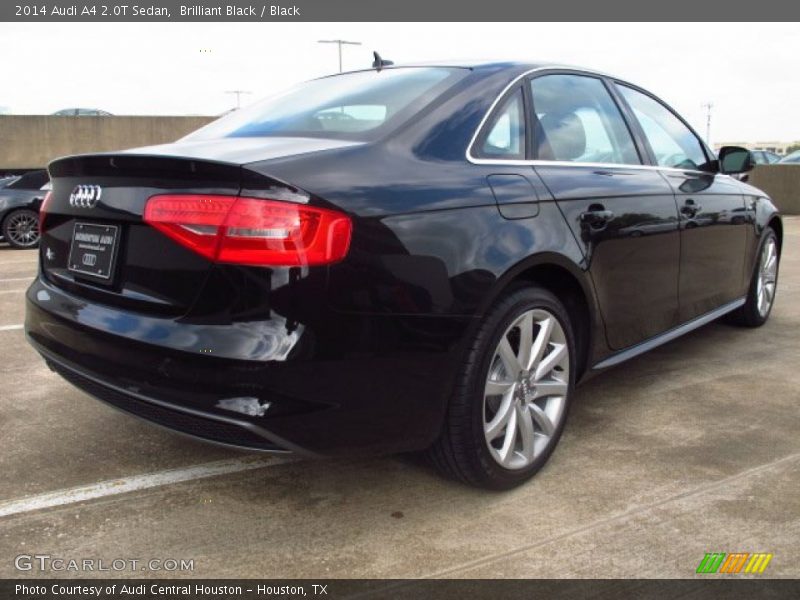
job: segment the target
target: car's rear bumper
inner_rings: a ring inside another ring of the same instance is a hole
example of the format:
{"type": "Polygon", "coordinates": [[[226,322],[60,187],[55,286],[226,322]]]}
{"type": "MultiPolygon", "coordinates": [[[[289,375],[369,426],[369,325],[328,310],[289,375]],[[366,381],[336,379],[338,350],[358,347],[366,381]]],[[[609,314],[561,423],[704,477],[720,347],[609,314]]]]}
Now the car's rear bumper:
{"type": "Polygon", "coordinates": [[[200,326],[94,305],[38,278],[26,292],[26,336],[54,370],[83,391],[123,411],[179,432],[222,444],[265,451],[287,451],[315,455],[388,452],[418,449],[429,445],[439,432],[469,319],[452,318],[339,315],[318,320],[325,326],[284,325],[279,319],[242,326],[200,326]],[[276,351],[258,351],[262,358],[254,360],[254,340],[276,351]]]}
{"type": "Polygon", "coordinates": [[[122,388],[91,374],[55,355],[28,337],[28,341],[39,351],[50,368],[75,386],[96,398],[124,412],[177,432],[222,445],[271,452],[288,452],[292,450],[307,453],[302,449],[294,447],[291,443],[281,439],[264,429],[246,421],[215,415],[199,410],[173,404],[145,396],[130,389],[122,388]]]}

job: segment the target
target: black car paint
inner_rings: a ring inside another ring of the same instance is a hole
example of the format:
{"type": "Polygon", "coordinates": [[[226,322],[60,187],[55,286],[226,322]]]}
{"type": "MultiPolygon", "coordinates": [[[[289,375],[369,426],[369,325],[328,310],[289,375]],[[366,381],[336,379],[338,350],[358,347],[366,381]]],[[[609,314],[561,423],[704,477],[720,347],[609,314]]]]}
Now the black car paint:
{"type": "Polygon", "coordinates": [[[48,362],[80,386],[120,407],[126,398],[231,425],[243,434],[241,439],[215,439],[238,445],[330,455],[425,448],[438,436],[458,367],[483,313],[517,281],[535,278],[571,291],[582,348],[579,367],[584,380],[600,362],[642,347],[701,312],[745,295],[762,231],[778,212],[763,192],[722,175],[641,167],[543,164],[473,164],[464,153],[499,94],[537,65],[503,63],[476,66],[458,85],[392,134],[368,143],[282,138],[182,142],[118,154],[63,159],[52,163],[54,213],[42,246],[42,272],[27,293],[26,333],[48,362]],[[310,204],[346,211],[354,221],[352,246],[345,260],[329,267],[262,268],[211,264],[140,223],[145,199],[163,190],[268,197],[276,191],[303,195],[310,204]],[[117,276],[112,284],[76,280],[62,267],[50,267],[43,255],[49,247],[63,261],[71,233],[70,218],[125,223],[117,276]],[[67,206],[67,196],[78,182],[104,186],[103,201],[90,213],[67,206]],[[244,416],[217,406],[221,398],[254,397],[271,405],[264,417],[244,416]],[[593,227],[581,214],[602,209],[612,212],[611,220],[593,227]],[[703,206],[692,214],[680,209],[691,199],[703,206]],[[741,208],[742,220],[719,218],[741,208]],[[685,307],[680,293],[691,295],[685,307]],[[742,256],[733,266],[726,258],[742,256]]]}

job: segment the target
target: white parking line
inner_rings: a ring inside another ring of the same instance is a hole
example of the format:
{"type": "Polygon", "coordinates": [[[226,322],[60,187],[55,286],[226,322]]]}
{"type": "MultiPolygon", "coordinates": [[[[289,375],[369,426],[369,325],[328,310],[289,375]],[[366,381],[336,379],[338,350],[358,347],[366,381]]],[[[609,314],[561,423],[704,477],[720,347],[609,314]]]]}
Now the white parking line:
{"type": "Polygon", "coordinates": [[[0,294],[4,294],[17,293],[24,292],[27,290],[24,288],[22,289],[4,290],[0,290],[0,294]]]}
{"type": "Polygon", "coordinates": [[[0,267],[6,266],[23,265],[35,265],[39,263],[38,259],[29,260],[15,261],[0,261],[0,267]]]}
{"type": "Polygon", "coordinates": [[[4,278],[0,278],[0,283],[8,282],[23,281],[32,281],[36,277],[34,276],[30,276],[28,277],[24,277],[4,278]]]}
{"type": "Polygon", "coordinates": [[[85,501],[173,484],[284,464],[299,459],[292,457],[276,457],[241,458],[217,461],[188,467],[99,482],[93,484],[56,491],[0,503],[0,518],[43,509],[63,506],[85,501]]]}
{"type": "Polygon", "coordinates": [[[22,324],[14,324],[12,325],[8,325],[0,326],[0,331],[6,331],[19,330],[23,329],[24,325],[22,324]]]}

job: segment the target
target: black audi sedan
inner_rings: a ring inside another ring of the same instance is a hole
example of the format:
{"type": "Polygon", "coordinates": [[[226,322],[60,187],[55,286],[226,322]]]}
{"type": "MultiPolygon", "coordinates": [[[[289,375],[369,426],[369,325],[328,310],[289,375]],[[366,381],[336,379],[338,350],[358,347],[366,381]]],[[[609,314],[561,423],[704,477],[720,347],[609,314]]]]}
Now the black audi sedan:
{"type": "Polygon", "coordinates": [[[783,228],[775,206],[763,192],[729,176],[752,168],[752,158],[745,148],[724,147],[718,160],[687,122],[655,96],[625,80],[578,68],[507,62],[378,68],[317,79],[218,120],[175,143],[115,153],[66,157],[49,164],[54,189],[44,204],[39,275],[27,293],[26,336],[51,367],[82,390],[119,409],[174,430],[219,443],[265,451],[329,455],[427,450],[443,472],[473,485],[503,490],[527,480],[546,462],[561,435],[577,382],[721,317],[752,327],[765,323],[774,301],[783,228]]]}

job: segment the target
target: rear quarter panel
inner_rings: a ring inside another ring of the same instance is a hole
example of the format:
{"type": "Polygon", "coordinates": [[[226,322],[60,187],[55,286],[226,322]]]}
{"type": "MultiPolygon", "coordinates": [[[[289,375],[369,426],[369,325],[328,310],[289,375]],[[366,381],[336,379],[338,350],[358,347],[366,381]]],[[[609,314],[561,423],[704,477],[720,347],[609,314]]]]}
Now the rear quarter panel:
{"type": "Polygon", "coordinates": [[[485,310],[498,282],[506,273],[540,253],[559,254],[580,273],[583,256],[558,207],[549,197],[540,201],[537,217],[510,220],[501,216],[486,177],[494,173],[518,173],[529,178],[536,177],[530,169],[475,165],[461,161],[436,161],[403,154],[385,147],[370,147],[335,153],[328,161],[318,155],[312,170],[304,161],[267,162],[257,167],[307,191],[326,205],[349,213],[355,222],[350,252],[344,261],[330,268],[329,298],[337,310],[381,314],[478,316],[485,310]]]}
{"type": "Polygon", "coordinates": [[[46,192],[43,191],[5,189],[0,189],[0,221],[11,211],[18,208],[29,208],[38,212],[40,206],[46,192]]]}

